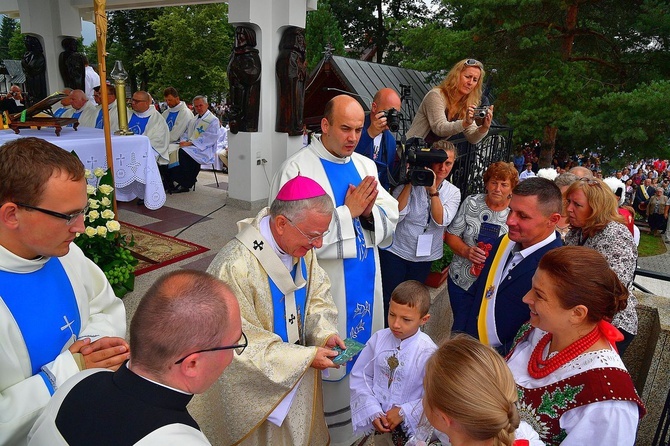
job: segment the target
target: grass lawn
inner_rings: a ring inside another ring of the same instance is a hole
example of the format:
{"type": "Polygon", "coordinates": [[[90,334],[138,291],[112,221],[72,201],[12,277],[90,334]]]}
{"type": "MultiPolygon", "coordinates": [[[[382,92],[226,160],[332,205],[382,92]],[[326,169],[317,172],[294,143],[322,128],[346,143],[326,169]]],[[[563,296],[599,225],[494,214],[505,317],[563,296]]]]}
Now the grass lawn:
{"type": "Polygon", "coordinates": [[[645,233],[641,233],[640,243],[638,247],[638,257],[644,257],[657,255],[665,253],[667,249],[661,237],[657,236],[653,236],[649,234],[645,233]]]}

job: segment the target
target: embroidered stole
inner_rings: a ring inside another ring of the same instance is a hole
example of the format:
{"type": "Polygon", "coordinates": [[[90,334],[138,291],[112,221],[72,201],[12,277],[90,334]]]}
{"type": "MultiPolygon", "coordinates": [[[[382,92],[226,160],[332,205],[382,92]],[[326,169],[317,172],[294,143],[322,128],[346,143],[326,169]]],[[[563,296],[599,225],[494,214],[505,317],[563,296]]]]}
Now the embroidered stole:
{"type": "MultiPolygon", "coordinates": [[[[375,276],[376,272],[373,246],[368,247],[365,240],[363,229],[358,218],[354,218],[353,222],[356,234],[357,257],[342,259],[345,290],[347,336],[365,344],[372,334],[373,306],[375,294],[375,276]]],[[[361,177],[352,160],[344,164],[335,163],[321,159],[322,165],[332,189],[336,207],[343,206],[349,184],[358,185],[362,181],[361,177]]],[[[346,374],[350,372],[354,361],[349,361],[347,365],[346,374]]]]}
{"type": "Polygon", "coordinates": [[[174,125],[175,124],[179,113],[178,111],[173,111],[175,112],[169,112],[167,118],[166,117],[166,122],[170,131],[173,129],[174,125]]]}
{"type": "Polygon", "coordinates": [[[62,116],[67,109],[66,107],[62,107],[58,109],[54,112],[54,117],[59,118],[62,116]]]}
{"type": "Polygon", "coordinates": [[[95,128],[102,129],[103,129],[104,126],[103,119],[102,107],[99,111],[96,119],[95,128]]]}
{"type": "Polygon", "coordinates": [[[484,290],[482,297],[477,324],[478,328],[479,340],[485,345],[500,344],[499,340],[496,333],[495,314],[495,307],[498,285],[501,281],[501,277],[506,265],[506,261],[515,244],[509,238],[506,233],[502,238],[486,279],[484,290]]]}
{"type": "Polygon", "coordinates": [[[0,301],[4,302],[22,335],[29,356],[30,366],[33,375],[40,373],[52,395],[54,390],[49,379],[40,372],[43,366],[51,362],[68,346],[77,339],[81,329],[81,318],[75,294],[69,279],[60,261],[56,258],[50,258],[39,271],[25,274],[0,271],[0,301]]]}
{"type": "Polygon", "coordinates": [[[198,139],[208,128],[214,120],[211,115],[207,120],[204,115],[198,122],[198,117],[193,121],[194,123],[193,133],[189,137],[190,140],[198,139]]]}
{"type": "Polygon", "coordinates": [[[128,126],[129,130],[131,130],[134,134],[143,135],[145,131],[147,125],[150,118],[150,116],[140,117],[134,113],[133,113],[129,121],[128,126]]]}
{"type": "Polygon", "coordinates": [[[285,342],[304,344],[304,334],[302,329],[304,325],[305,309],[307,301],[307,282],[305,278],[307,274],[305,261],[301,258],[290,273],[269,244],[255,227],[247,226],[235,236],[257,259],[268,275],[273,301],[274,325],[273,331],[281,337],[285,342]]]}

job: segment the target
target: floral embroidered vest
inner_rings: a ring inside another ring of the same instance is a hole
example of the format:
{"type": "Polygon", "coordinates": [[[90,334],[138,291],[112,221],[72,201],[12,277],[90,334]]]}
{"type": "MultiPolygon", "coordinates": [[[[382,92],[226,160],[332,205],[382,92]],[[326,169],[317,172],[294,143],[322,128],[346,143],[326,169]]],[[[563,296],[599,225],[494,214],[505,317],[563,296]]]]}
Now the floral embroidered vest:
{"type": "MultiPolygon", "coordinates": [[[[559,421],[562,415],[569,410],[595,402],[612,400],[621,401],[631,401],[637,403],[641,419],[646,413],[646,409],[636,391],[629,373],[625,370],[611,367],[603,367],[586,371],[549,385],[533,389],[526,388],[517,385],[519,399],[517,404],[520,418],[530,424],[544,442],[548,445],[559,445],[565,438],[567,434],[564,430],[560,428],[559,421]]],[[[532,329],[529,324],[524,324],[517,335],[515,346],[529,335],[532,329]]],[[[514,351],[513,347],[507,358],[511,356],[514,351]]]]}

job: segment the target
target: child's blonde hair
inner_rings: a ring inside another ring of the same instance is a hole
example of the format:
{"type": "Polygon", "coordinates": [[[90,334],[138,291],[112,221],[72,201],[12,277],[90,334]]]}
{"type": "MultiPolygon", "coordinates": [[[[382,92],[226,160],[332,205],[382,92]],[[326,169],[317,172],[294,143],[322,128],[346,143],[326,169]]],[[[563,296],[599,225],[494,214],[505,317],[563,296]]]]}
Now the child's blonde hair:
{"type": "Polygon", "coordinates": [[[464,430],[467,435],[477,440],[494,439],[495,446],[512,445],[514,441],[514,433],[520,421],[516,406],[517,396],[516,385],[511,372],[504,360],[496,351],[467,335],[461,334],[443,343],[427,363],[424,381],[424,402],[432,410],[438,410],[457,422],[464,430]]]}

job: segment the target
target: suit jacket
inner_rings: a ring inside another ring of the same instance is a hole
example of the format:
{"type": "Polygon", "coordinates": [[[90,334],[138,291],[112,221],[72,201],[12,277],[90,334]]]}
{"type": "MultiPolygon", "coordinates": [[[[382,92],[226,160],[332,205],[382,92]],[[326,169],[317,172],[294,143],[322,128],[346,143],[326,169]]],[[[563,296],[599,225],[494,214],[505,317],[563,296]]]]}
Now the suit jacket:
{"type": "Polygon", "coordinates": [[[383,188],[388,191],[390,187],[389,177],[389,173],[393,171],[396,155],[396,140],[392,133],[388,130],[383,130],[378,156],[376,160],[374,158],[374,139],[370,137],[367,130],[371,124],[370,116],[366,115],[364,125],[360,139],[355,149],[356,152],[365,156],[374,161],[377,167],[379,180],[383,188]]]}
{"type": "MultiPolygon", "coordinates": [[[[529,320],[529,306],[522,302],[522,298],[532,288],[532,278],[543,255],[550,250],[564,245],[558,232],[554,241],[532,253],[512,269],[507,276],[503,277],[498,287],[495,309],[496,332],[503,346],[498,350],[505,353],[511,348],[515,336],[522,324],[529,320]]],[[[497,241],[487,258],[484,268],[478,278],[468,292],[473,293],[473,305],[466,326],[466,332],[479,339],[478,326],[477,322],[487,278],[490,271],[492,262],[500,246],[502,235],[497,241]]]]}

